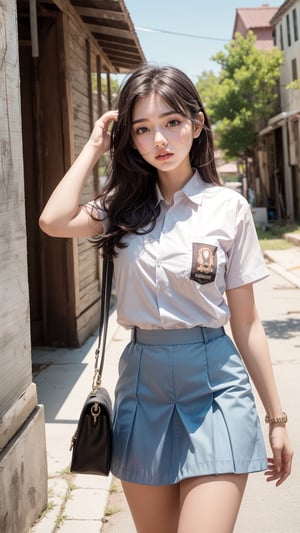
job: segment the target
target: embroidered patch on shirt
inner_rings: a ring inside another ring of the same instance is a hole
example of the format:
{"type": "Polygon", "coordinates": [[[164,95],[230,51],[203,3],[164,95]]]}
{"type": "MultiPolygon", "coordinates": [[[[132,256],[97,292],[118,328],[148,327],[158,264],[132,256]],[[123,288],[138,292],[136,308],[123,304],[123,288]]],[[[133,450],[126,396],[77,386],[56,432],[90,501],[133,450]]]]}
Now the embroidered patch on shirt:
{"type": "Polygon", "coordinates": [[[201,243],[192,243],[193,249],[192,267],[191,271],[190,278],[200,284],[205,284],[213,282],[215,280],[217,267],[217,247],[209,244],[201,243]]]}

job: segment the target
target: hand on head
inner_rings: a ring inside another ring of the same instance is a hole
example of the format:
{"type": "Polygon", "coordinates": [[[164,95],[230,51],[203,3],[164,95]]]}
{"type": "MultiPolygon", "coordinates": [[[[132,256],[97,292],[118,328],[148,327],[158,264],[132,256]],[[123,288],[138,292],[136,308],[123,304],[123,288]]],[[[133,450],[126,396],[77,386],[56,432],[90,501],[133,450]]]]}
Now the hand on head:
{"type": "Polygon", "coordinates": [[[118,110],[111,110],[106,112],[96,121],[88,143],[101,152],[104,153],[109,150],[110,144],[110,126],[112,122],[118,120],[118,110]]]}

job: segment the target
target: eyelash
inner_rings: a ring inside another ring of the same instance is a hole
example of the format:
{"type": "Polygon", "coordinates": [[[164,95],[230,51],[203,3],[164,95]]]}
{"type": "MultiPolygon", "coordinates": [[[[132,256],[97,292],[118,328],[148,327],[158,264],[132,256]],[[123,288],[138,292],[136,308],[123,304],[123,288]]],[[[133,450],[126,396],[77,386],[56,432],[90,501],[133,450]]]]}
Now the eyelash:
{"type": "Polygon", "coordinates": [[[144,127],[140,127],[135,130],[135,134],[139,135],[143,135],[142,134],[147,132],[148,130],[148,128],[144,127]]]}
{"type": "MultiPolygon", "coordinates": [[[[169,120],[166,127],[170,127],[172,128],[177,126],[182,122],[178,119],[173,119],[169,120]]],[[[140,135],[144,134],[145,133],[150,130],[145,126],[141,126],[135,130],[135,134],[140,135]]]]}
{"type": "Polygon", "coordinates": [[[177,126],[182,122],[178,119],[173,119],[169,121],[168,124],[169,125],[171,125],[171,123],[176,123],[172,125],[174,126],[170,126],[173,127],[177,126]]]}

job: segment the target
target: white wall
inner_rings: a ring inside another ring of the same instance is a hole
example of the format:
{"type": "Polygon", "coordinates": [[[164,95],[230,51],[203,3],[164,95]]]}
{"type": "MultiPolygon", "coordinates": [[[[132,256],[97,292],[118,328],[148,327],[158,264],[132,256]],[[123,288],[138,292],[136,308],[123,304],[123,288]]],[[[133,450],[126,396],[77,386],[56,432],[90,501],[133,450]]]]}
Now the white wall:
{"type": "Polygon", "coordinates": [[[280,26],[282,26],[284,58],[284,63],[281,69],[280,83],[281,103],[281,111],[294,111],[300,109],[300,89],[286,89],[286,87],[292,80],[292,68],[291,63],[294,58],[296,60],[297,66],[298,78],[300,78],[300,0],[295,0],[283,13],[280,20],[276,24],[276,42],[279,49],[281,44],[280,37],[280,26]],[[296,9],[297,16],[298,40],[295,41],[293,19],[293,10],[296,9]],[[287,15],[289,15],[290,25],[291,43],[290,47],[288,44],[287,15]]]}

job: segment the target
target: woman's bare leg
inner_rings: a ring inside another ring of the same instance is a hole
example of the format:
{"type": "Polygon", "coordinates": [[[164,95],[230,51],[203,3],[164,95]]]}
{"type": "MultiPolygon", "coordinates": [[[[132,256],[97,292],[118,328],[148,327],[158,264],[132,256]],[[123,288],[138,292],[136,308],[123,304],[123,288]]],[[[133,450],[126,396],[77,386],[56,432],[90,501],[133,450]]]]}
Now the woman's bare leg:
{"type": "Polygon", "coordinates": [[[144,485],[126,482],[122,481],[123,489],[136,527],[137,533],[177,533],[180,500],[179,495],[179,485],[153,486],[144,485]]]}
{"type": "Polygon", "coordinates": [[[178,533],[232,533],[234,528],[247,480],[247,474],[228,474],[224,475],[204,476],[186,479],[180,483],[180,505],[181,509],[179,518],[178,533]]]}

